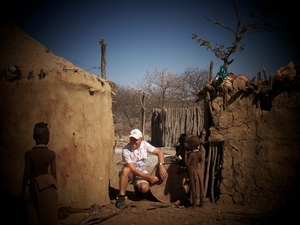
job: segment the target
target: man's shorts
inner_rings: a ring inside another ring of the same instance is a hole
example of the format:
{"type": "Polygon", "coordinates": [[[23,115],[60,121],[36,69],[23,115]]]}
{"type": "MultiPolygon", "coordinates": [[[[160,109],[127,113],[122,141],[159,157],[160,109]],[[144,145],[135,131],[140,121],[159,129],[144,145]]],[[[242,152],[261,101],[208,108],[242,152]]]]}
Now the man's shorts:
{"type": "MultiPolygon", "coordinates": [[[[139,184],[140,183],[145,182],[149,184],[149,182],[143,178],[138,176],[132,175],[132,180],[129,181],[129,184],[131,184],[135,186],[139,184]]],[[[122,168],[119,172],[119,176],[120,174],[122,170],[122,168]]]]}
{"type": "Polygon", "coordinates": [[[133,179],[128,183],[131,184],[135,186],[139,184],[140,183],[145,182],[149,184],[148,181],[141,177],[133,175],[133,179]]]}

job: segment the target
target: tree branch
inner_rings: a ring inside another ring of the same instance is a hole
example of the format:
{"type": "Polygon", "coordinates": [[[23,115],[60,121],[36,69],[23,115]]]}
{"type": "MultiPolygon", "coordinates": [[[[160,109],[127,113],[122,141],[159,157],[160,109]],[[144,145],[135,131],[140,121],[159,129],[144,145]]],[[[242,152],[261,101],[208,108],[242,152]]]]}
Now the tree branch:
{"type": "Polygon", "coordinates": [[[233,32],[234,33],[236,33],[233,29],[220,22],[217,18],[214,13],[213,14],[216,19],[216,21],[214,21],[205,16],[204,15],[205,19],[206,19],[211,22],[220,26],[233,32]]]}

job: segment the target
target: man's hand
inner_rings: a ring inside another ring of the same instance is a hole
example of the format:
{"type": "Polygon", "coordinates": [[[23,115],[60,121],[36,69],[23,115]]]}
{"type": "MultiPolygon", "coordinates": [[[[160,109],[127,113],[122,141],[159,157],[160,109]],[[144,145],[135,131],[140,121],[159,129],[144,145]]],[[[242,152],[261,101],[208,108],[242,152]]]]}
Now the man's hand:
{"type": "Polygon", "coordinates": [[[149,180],[149,182],[153,184],[159,181],[159,180],[157,176],[150,176],[148,180],[149,180]]]}
{"type": "Polygon", "coordinates": [[[159,168],[159,173],[162,180],[165,180],[168,176],[168,174],[166,170],[163,165],[162,166],[158,166],[159,168]]]}

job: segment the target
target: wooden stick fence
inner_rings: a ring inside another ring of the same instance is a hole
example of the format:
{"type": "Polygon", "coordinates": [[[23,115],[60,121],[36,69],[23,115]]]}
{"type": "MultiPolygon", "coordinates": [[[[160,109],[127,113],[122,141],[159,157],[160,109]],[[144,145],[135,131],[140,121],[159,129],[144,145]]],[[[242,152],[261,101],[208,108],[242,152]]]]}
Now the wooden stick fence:
{"type": "Polygon", "coordinates": [[[199,107],[191,107],[189,108],[172,108],[156,109],[158,108],[153,109],[151,127],[151,143],[156,146],[163,147],[173,147],[177,144],[179,136],[183,133],[191,133],[195,135],[199,136],[204,122],[203,110],[199,107]]]}
{"type": "Polygon", "coordinates": [[[216,195],[216,191],[218,195],[219,189],[218,191],[221,179],[221,169],[223,161],[223,143],[221,142],[218,142],[214,143],[209,143],[209,147],[207,153],[206,161],[205,174],[205,179],[204,183],[205,189],[205,196],[210,198],[211,203],[215,203],[215,200],[219,197],[216,195]]]}

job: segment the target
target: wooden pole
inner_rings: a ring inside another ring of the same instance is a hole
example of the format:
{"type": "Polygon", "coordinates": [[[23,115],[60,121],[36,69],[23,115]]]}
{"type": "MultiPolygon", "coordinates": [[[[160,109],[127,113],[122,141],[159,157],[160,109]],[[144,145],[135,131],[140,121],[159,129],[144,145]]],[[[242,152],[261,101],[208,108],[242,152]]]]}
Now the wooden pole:
{"type": "Polygon", "coordinates": [[[101,70],[101,77],[104,79],[106,79],[106,43],[105,45],[104,39],[102,39],[99,41],[101,48],[101,66],[100,64],[101,70]]]}
{"type": "Polygon", "coordinates": [[[263,67],[262,67],[265,80],[266,82],[268,80],[265,68],[263,67]]]}
{"type": "Polygon", "coordinates": [[[143,91],[141,95],[140,94],[141,102],[141,107],[142,105],[141,109],[142,119],[141,123],[142,122],[141,126],[143,135],[145,135],[144,131],[145,133],[145,94],[143,91]]]}
{"type": "Polygon", "coordinates": [[[208,152],[207,164],[206,169],[205,184],[204,183],[205,187],[205,193],[204,197],[205,196],[207,195],[208,185],[209,180],[210,168],[211,159],[212,149],[212,144],[210,144],[208,152]]]}
{"type": "Polygon", "coordinates": [[[212,60],[210,63],[210,76],[209,80],[210,82],[213,78],[213,66],[214,64],[212,60]]]}
{"type": "Polygon", "coordinates": [[[211,199],[212,203],[215,203],[214,191],[214,187],[215,173],[216,160],[217,156],[217,147],[215,143],[213,146],[212,159],[212,161],[213,165],[212,163],[211,178],[211,199]]]}

